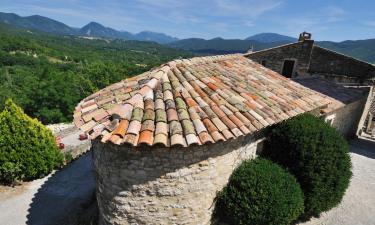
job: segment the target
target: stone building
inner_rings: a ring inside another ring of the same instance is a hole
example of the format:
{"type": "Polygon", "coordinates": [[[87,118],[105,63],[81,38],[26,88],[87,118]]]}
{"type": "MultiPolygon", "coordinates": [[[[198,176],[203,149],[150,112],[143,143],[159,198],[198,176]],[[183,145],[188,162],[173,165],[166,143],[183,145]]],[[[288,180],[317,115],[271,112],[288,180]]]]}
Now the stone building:
{"type": "Polygon", "coordinates": [[[375,79],[375,66],[373,65],[345,55],[321,47],[314,44],[314,40],[311,39],[311,34],[305,32],[300,35],[298,42],[246,54],[247,57],[289,78],[319,76],[336,82],[345,83],[362,83],[373,84],[375,79]]]}
{"type": "Polygon", "coordinates": [[[239,54],[222,56],[202,57],[173,61],[153,70],[112,85],[82,100],[76,108],[74,115],[74,123],[92,138],[93,156],[97,182],[97,197],[100,214],[100,224],[210,224],[216,193],[222,189],[234,169],[244,160],[253,158],[262,147],[263,133],[269,126],[303,113],[308,112],[324,118],[333,125],[337,124],[343,132],[350,132],[358,121],[357,114],[363,107],[363,93],[358,90],[356,95],[349,94],[346,89],[337,90],[332,95],[313,90],[306,80],[299,83],[285,77],[239,54]]]}

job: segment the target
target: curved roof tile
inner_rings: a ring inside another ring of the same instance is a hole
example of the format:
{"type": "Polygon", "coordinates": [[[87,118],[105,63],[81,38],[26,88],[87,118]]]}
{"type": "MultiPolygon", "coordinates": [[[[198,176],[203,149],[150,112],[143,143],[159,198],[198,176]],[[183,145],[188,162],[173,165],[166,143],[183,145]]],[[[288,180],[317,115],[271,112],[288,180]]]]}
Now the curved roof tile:
{"type": "Polygon", "coordinates": [[[173,61],[158,68],[112,85],[82,100],[76,108],[74,115],[74,124],[88,134],[92,139],[100,137],[103,142],[111,142],[115,144],[128,144],[132,146],[142,145],[183,146],[198,145],[223,141],[252,133],[265,127],[297,115],[329,104],[333,100],[326,96],[307,88],[280,75],[238,54],[221,56],[201,57],[173,61]]]}

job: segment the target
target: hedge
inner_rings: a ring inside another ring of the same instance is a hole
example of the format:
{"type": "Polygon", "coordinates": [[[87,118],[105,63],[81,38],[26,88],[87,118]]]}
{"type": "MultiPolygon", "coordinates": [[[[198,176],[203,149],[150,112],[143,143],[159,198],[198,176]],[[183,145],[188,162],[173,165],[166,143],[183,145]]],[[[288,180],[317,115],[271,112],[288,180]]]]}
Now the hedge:
{"type": "Polygon", "coordinates": [[[254,225],[265,224],[284,225],[289,224],[297,219],[304,210],[303,201],[303,194],[299,185],[294,177],[278,165],[266,159],[258,158],[257,159],[243,162],[233,173],[230,177],[228,185],[222,191],[218,193],[214,215],[222,221],[235,225],[254,225]]]}
{"type": "Polygon", "coordinates": [[[349,184],[351,176],[351,164],[348,143],[338,131],[330,126],[321,119],[309,114],[304,114],[283,122],[276,126],[270,133],[263,152],[264,156],[278,163],[290,171],[298,180],[304,193],[305,199],[305,211],[302,218],[306,219],[312,216],[318,216],[322,212],[331,209],[339,204],[349,184]]]}
{"type": "Polygon", "coordinates": [[[40,122],[27,116],[22,110],[9,99],[5,102],[5,108],[0,114],[0,182],[8,184],[18,180],[28,181],[45,176],[53,169],[59,166],[63,163],[63,156],[57,147],[54,137],[51,131],[43,126],[40,122]]]}

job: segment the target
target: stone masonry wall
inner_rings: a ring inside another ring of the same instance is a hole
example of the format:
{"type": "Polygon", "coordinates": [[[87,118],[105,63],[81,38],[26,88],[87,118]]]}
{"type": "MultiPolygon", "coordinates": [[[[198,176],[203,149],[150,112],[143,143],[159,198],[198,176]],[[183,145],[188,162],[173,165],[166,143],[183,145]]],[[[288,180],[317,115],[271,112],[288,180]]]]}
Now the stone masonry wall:
{"type": "Polygon", "coordinates": [[[338,75],[346,77],[354,77],[363,80],[371,78],[375,78],[375,66],[347,56],[316,46],[314,46],[311,56],[311,60],[310,64],[309,73],[314,74],[331,74],[338,75]]]}
{"type": "Polygon", "coordinates": [[[260,51],[256,52],[246,55],[248,58],[260,63],[264,60],[266,61],[266,67],[271,69],[281,74],[282,74],[282,71],[284,60],[288,59],[295,60],[296,62],[293,77],[295,77],[306,74],[309,66],[310,57],[314,41],[310,40],[305,40],[307,41],[290,44],[260,51]]]}
{"type": "Polygon", "coordinates": [[[114,145],[110,143],[104,144],[99,141],[93,141],[93,151],[94,165],[97,177],[97,196],[100,213],[100,224],[210,224],[211,216],[214,206],[215,194],[223,188],[234,169],[244,160],[254,158],[261,147],[263,138],[258,138],[247,136],[232,140],[209,145],[193,146],[186,148],[154,148],[147,147],[134,149],[130,147],[114,145]]]}
{"type": "Polygon", "coordinates": [[[364,106],[366,102],[366,98],[364,98],[357,101],[351,103],[326,115],[325,114],[325,118],[334,117],[333,122],[331,125],[341,132],[345,137],[351,138],[355,136],[357,131],[359,122],[361,118],[364,108],[364,106]]]}

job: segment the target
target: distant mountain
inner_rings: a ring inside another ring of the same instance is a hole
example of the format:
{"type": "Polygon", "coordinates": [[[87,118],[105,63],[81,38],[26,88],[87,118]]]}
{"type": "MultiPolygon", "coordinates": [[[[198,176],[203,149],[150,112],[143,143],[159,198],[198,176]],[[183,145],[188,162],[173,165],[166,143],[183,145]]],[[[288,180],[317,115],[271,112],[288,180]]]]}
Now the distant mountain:
{"type": "Polygon", "coordinates": [[[344,54],[375,64],[375,39],[369,39],[365,40],[361,40],[351,41],[351,40],[340,42],[321,41],[316,43],[318,45],[325,48],[344,54]]]}
{"type": "Polygon", "coordinates": [[[260,42],[264,43],[283,42],[288,42],[290,43],[295,42],[298,40],[295,38],[275,33],[260,33],[255,35],[254,35],[247,38],[244,40],[251,40],[260,42]]]}
{"type": "Polygon", "coordinates": [[[26,17],[21,17],[13,13],[1,13],[0,11],[0,22],[1,22],[15,26],[24,28],[28,29],[32,29],[58,34],[75,34],[76,31],[72,28],[66,25],[65,24],[49,18],[37,15],[30,16],[26,17]]]}
{"type": "Polygon", "coordinates": [[[205,55],[216,54],[242,53],[247,52],[250,48],[254,47],[254,51],[273,47],[291,42],[280,41],[282,42],[265,43],[252,40],[228,39],[216,38],[208,40],[197,38],[188,38],[190,39],[185,39],[174,42],[168,44],[168,46],[189,51],[199,54],[205,55]]]}
{"type": "Polygon", "coordinates": [[[164,44],[172,42],[179,40],[178,38],[172,37],[168,35],[161,33],[154,32],[148,31],[144,31],[134,35],[134,38],[137,40],[150,41],[154,41],[158,43],[164,44]]]}
{"type": "Polygon", "coordinates": [[[135,34],[125,31],[119,31],[102,25],[96,22],[91,22],[83,27],[81,28],[74,28],[62,23],[49,18],[36,15],[26,17],[22,17],[16,14],[12,13],[4,13],[0,12],[0,22],[1,22],[18,27],[37,30],[51,33],[55,34],[70,35],[74,35],[115,39],[137,40],[144,41],[151,41],[159,43],[164,44],[178,40],[178,39],[167,35],[162,33],[158,33],[149,31],[145,31],[135,34]]]}
{"type": "Polygon", "coordinates": [[[94,22],[90,22],[90,23],[81,28],[78,32],[80,35],[85,36],[98,37],[111,38],[128,39],[132,39],[133,35],[129,32],[124,31],[122,32],[116,30],[108,27],[104,27],[104,26],[98,23],[94,22]]]}

